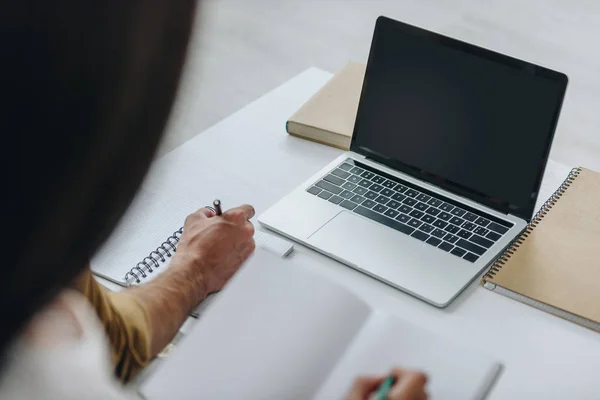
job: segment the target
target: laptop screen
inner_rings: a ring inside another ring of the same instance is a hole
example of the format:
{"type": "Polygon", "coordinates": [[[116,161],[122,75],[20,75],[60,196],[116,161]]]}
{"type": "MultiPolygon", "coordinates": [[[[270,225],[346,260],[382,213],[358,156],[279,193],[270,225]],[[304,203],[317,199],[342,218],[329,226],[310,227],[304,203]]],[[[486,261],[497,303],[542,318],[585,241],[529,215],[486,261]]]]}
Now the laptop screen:
{"type": "Polygon", "coordinates": [[[565,75],[395,21],[380,16],[376,25],[358,112],[351,149],[392,167],[504,212],[515,214],[527,220],[531,218],[567,84],[565,75]]]}

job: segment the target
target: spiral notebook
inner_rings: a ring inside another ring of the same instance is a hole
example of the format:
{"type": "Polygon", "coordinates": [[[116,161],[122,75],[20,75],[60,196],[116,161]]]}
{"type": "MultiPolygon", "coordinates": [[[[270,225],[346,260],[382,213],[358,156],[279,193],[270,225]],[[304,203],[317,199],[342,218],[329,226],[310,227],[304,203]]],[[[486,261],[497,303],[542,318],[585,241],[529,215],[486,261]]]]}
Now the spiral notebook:
{"type": "Polygon", "coordinates": [[[583,168],[575,168],[534,217],[525,231],[513,243],[495,263],[481,281],[482,285],[488,289],[596,331],[600,331],[600,223],[600,174],[583,168]]]}

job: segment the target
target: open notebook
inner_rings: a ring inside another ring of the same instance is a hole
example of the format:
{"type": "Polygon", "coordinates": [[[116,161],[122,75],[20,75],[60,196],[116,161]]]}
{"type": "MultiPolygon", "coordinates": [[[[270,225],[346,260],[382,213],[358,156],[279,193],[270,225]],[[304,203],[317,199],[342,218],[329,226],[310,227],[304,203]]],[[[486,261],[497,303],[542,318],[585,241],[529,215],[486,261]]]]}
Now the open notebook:
{"type": "Polygon", "coordinates": [[[341,399],[356,376],[362,374],[386,374],[394,365],[421,369],[429,375],[428,391],[431,399],[480,399],[485,397],[500,373],[501,365],[488,356],[450,342],[444,338],[387,314],[375,311],[351,292],[320,275],[309,271],[290,260],[283,261],[264,251],[257,251],[178,346],[139,389],[147,399],[341,399]]]}

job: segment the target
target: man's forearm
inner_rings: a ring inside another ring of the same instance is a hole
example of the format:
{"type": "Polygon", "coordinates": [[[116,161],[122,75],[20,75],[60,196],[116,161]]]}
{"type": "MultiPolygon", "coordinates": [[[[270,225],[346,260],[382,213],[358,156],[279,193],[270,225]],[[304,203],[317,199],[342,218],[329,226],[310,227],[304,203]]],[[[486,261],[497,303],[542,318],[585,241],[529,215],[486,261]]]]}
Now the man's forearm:
{"type": "Polygon", "coordinates": [[[151,341],[152,356],[158,355],[173,338],[190,313],[207,295],[203,278],[199,273],[178,264],[181,260],[173,259],[169,268],[154,280],[146,284],[132,288],[126,292],[137,298],[145,307],[150,321],[152,334],[151,341]]]}

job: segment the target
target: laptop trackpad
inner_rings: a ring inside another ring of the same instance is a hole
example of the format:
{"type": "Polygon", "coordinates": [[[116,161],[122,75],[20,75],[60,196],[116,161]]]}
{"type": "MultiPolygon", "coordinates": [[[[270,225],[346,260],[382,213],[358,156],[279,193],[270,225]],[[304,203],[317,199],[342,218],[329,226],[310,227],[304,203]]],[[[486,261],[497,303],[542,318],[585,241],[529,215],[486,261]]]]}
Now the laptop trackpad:
{"type": "Polygon", "coordinates": [[[419,281],[423,278],[422,259],[419,255],[423,252],[425,244],[400,232],[347,211],[343,211],[310,236],[307,242],[345,263],[370,274],[375,275],[393,284],[403,286],[410,282],[419,281]]]}

